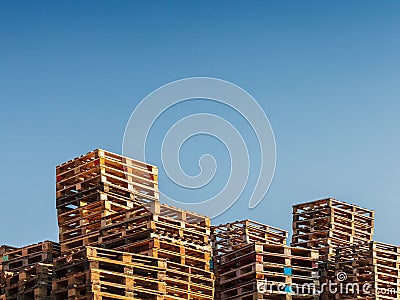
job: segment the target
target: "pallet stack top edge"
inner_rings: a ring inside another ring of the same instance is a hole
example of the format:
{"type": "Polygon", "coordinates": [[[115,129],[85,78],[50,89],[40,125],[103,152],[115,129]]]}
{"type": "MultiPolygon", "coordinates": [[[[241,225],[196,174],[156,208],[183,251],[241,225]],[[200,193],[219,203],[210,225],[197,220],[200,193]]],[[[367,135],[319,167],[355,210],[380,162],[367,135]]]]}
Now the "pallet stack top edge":
{"type": "Polygon", "coordinates": [[[212,225],[211,227],[214,229],[216,229],[224,227],[232,227],[236,225],[247,224],[263,227],[270,229],[284,235],[288,236],[288,231],[277,227],[272,226],[256,221],[249,219],[241,219],[243,220],[238,220],[217,225],[212,225]]]}
{"type": "Polygon", "coordinates": [[[158,169],[158,167],[154,165],[141,161],[125,156],[109,151],[99,148],[98,148],[79,156],[78,156],[60,164],[56,166],[56,169],[58,169],[78,160],[83,159],[88,157],[92,157],[96,156],[103,157],[105,156],[112,157],[120,159],[121,158],[130,161],[138,163],[138,164],[150,166],[156,169],[158,169]]]}
{"type": "Polygon", "coordinates": [[[54,241],[49,240],[46,240],[35,243],[26,245],[25,246],[17,247],[6,245],[4,245],[0,246],[0,250],[1,250],[2,247],[7,247],[5,248],[4,248],[3,252],[0,251],[0,255],[7,255],[11,253],[22,251],[27,249],[44,245],[48,244],[56,247],[56,249],[59,245],[59,243],[54,241]]]}
{"type": "MultiPolygon", "coordinates": [[[[374,217],[375,213],[375,211],[355,204],[350,203],[330,197],[326,198],[325,198],[313,200],[305,202],[303,202],[292,205],[293,209],[305,207],[312,205],[314,205],[326,203],[330,203],[332,207],[337,206],[342,206],[354,208],[367,213],[371,214],[371,217],[374,217]]],[[[293,213],[295,213],[294,210],[293,213]]]]}

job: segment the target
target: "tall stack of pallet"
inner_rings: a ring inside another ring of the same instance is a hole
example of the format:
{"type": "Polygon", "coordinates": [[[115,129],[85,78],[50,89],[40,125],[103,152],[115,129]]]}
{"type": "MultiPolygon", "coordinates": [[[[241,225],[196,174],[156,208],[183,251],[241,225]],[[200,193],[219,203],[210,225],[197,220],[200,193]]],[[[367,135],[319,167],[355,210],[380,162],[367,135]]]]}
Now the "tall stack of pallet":
{"type": "MultiPolygon", "coordinates": [[[[65,256],[72,255],[84,251],[84,247],[96,246],[112,250],[123,251],[134,254],[140,254],[157,259],[165,259],[167,265],[165,279],[165,299],[186,299],[213,300],[214,277],[210,269],[211,247],[209,239],[210,229],[210,218],[159,203],[158,196],[157,167],[153,166],[102,150],[96,150],[65,163],[57,167],[57,208],[62,258],[56,261],[54,271],[58,277],[53,286],[53,294],[62,297],[69,293],[74,297],[77,291],[67,291],[59,292],[63,283],[70,281],[71,274],[63,276],[61,271],[67,263],[65,256]]],[[[132,294],[131,290],[113,290],[115,299],[125,299],[132,294]]],[[[141,285],[129,287],[135,293],[141,291],[141,285]]],[[[97,294],[96,299],[110,299],[97,294]]]]}
{"type": "Polygon", "coordinates": [[[216,278],[216,295],[218,300],[245,300],[268,299],[315,299],[319,287],[318,274],[318,251],[286,246],[287,231],[249,220],[245,220],[212,227],[212,239],[216,278]]]}
{"type": "Polygon", "coordinates": [[[58,218],[60,244],[62,253],[68,253],[85,246],[96,245],[98,242],[102,218],[113,213],[128,210],[135,203],[146,203],[158,201],[158,171],[157,167],[102,150],[98,149],[56,167],[56,203],[58,218]]]}
{"type": "MultiPolygon", "coordinates": [[[[335,281],[335,262],[336,248],[340,246],[346,246],[350,244],[357,244],[372,241],[374,230],[374,211],[340,201],[330,198],[293,205],[293,232],[291,245],[297,247],[305,247],[319,250],[320,256],[320,278],[321,284],[335,281]]],[[[335,297],[326,290],[323,295],[323,299],[331,299],[335,297]]]]}
{"type": "Polygon", "coordinates": [[[60,256],[60,247],[58,243],[47,241],[20,248],[8,247],[3,247],[2,263],[2,272],[0,282],[1,286],[0,297],[1,300],[40,299],[50,299],[52,276],[52,264],[55,259],[60,256]]]}
{"type": "Polygon", "coordinates": [[[345,247],[338,247],[336,250],[336,261],[335,268],[338,275],[336,279],[337,288],[336,299],[347,299],[351,300],[360,299],[391,300],[400,298],[400,247],[378,242],[369,242],[361,244],[356,244],[345,247]]]}

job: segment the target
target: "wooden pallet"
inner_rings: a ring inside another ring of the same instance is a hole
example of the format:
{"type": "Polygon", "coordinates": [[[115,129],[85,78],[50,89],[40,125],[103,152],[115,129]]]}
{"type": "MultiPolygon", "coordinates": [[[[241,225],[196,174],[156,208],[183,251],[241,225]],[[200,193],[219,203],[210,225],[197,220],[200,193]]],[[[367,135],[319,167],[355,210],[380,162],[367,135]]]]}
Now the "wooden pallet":
{"type": "Polygon", "coordinates": [[[334,229],[337,227],[338,231],[356,236],[366,239],[372,239],[374,228],[374,211],[340,201],[330,198],[299,204],[293,206],[293,225],[294,235],[303,234],[334,229]]]}
{"type": "Polygon", "coordinates": [[[52,264],[45,264],[39,263],[21,271],[13,273],[14,274],[8,276],[6,279],[4,291],[5,299],[9,300],[32,299],[38,299],[42,300],[46,299],[50,299],[51,292],[52,278],[52,264]]]}
{"type": "MultiPolygon", "coordinates": [[[[122,203],[122,204],[112,200],[99,200],[99,201],[88,204],[79,208],[73,209],[63,213],[58,213],[59,235],[60,242],[64,242],[92,232],[97,232],[101,229],[102,219],[107,216],[120,212],[123,213],[133,207],[134,203],[122,203]],[[129,206],[125,206],[124,204],[129,204],[129,206]]],[[[106,196],[101,198],[111,199],[103,194],[99,194],[99,196],[106,196]]]]}
{"type": "Polygon", "coordinates": [[[73,251],[76,247],[88,246],[97,244],[97,238],[93,239],[93,234],[97,237],[101,227],[102,219],[108,215],[129,210],[135,207],[141,206],[139,202],[134,199],[124,197],[118,194],[107,192],[97,189],[81,192],[80,196],[63,198],[58,204],[58,209],[57,207],[59,230],[59,239],[61,243],[61,249],[62,253],[67,253],[73,251]]]}
{"type": "MultiPolygon", "coordinates": [[[[96,193],[107,193],[107,195],[113,196],[119,198],[124,198],[120,201],[132,202],[145,203],[151,203],[159,200],[158,199],[149,195],[140,194],[127,188],[107,182],[103,182],[90,188],[82,190],[78,190],[73,193],[67,195],[56,199],[56,203],[57,209],[61,208],[65,208],[71,205],[76,207],[74,208],[78,208],[82,206],[80,201],[83,199],[88,203],[98,200],[96,193]]],[[[83,206],[87,204],[82,202],[83,206]]]]}
{"type": "Polygon", "coordinates": [[[165,281],[166,283],[166,298],[181,299],[185,299],[210,300],[214,299],[214,274],[210,272],[188,266],[167,261],[167,268],[165,281]]]}
{"type": "Polygon", "coordinates": [[[250,220],[244,220],[211,227],[211,237],[213,249],[213,255],[216,259],[219,256],[236,250],[247,244],[254,242],[274,244],[286,244],[286,240],[288,235],[287,231],[250,220]]]}
{"type": "Polygon", "coordinates": [[[147,232],[158,236],[177,240],[181,240],[187,243],[204,246],[210,246],[209,240],[210,230],[210,220],[209,218],[166,205],[158,202],[154,202],[148,205],[141,205],[131,209],[131,210],[105,216],[102,220],[101,237],[101,241],[117,240],[121,238],[140,236],[147,232]]]}
{"type": "Polygon", "coordinates": [[[330,198],[299,204],[293,206],[293,225],[292,246],[304,247],[318,249],[320,253],[320,261],[334,261],[335,247],[345,246],[349,244],[367,242],[372,240],[374,229],[374,211],[340,201],[330,198]]]}
{"type": "Polygon", "coordinates": [[[90,232],[86,234],[79,235],[72,239],[62,241],[60,244],[61,254],[64,255],[70,254],[72,253],[80,250],[87,246],[93,246],[95,247],[99,245],[100,235],[99,231],[93,231],[95,232],[90,232]]]}
{"type": "MultiPolygon", "coordinates": [[[[121,195],[108,192],[104,192],[100,189],[95,188],[72,196],[60,199],[58,199],[63,201],[57,201],[57,213],[59,217],[66,215],[78,209],[82,209],[86,208],[91,205],[101,203],[104,201],[108,201],[112,206],[105,208],[117,211],[126,210],[133,207],[133,205],[142,203],[140,201],[136,201],[134,197],[130,198],[122,196],[121,195]]],[[[59,219],[59,223],[64,221],[59,219]]]]}
{"type": "Polygon", "coordinates": [[[57,179],[56,190],[56,197],[59,198],[81,191],[92,188],[100,183],[110,183],[136,192],[140,194],[149,195],[158,199],[158,171],[157,167],[125,157],[109,152],[98,149],[87,154],[67,162],[56,167],[56,175],[57,179]]]}
{"type": "Polygon", "coordinates": [[[140,255],[91,247],[87,247],[83,250],[57,259],[54,263],[54,269],[53,290],[52,295],[53,299],[152,299],[161,299],[165,292],[166,262],[163,260],[140,255]]]}
{"type": "Polygon", "coordinates": [[[211,251],[206,251],[202,248],[194,248],[183,245],[180,240],[170,241],[162,237],[157,237],[151,234],[149,238],[143,239],[145,238],[135,234],[133,237],[127,237],[119,239],[114,239],[108,242],[100,243],[101,247],[132,253],[137,253],[157,258],[162,258],[172,262],[178,263],[184,265],[195,267],[206,271],[210,271],[211,251]]]}
{"type": "MultiPolygon", "coordinates": [[[[367,242],[369,243],[351,245],[351,246],[337,248],[336,263],[335,267],[336,273],[343,272],[346,274],[346,280],[340,283],[348,284],[357,284],[361,288],[360,292],[346,291],[340,293],[336,295],[336,299],[352,299],[358,297],[371,297],[371,299],[400,299],[400,246],[391,245],[378,242],[367,242]],[[362,286],[369,283],[371,286],[367,294],[362,291],[362,286]]],[[[336,277],[336,283],[340,282],[336,277]]]]}
{"type": "Polygon", "coordinates": [[[20,248],[17,248],[3,254],[2,259],[2,265],[3,271],[17,271],[35,264],[38,263],[51,263],[56,257],[60,256],[60,246],[58,243],[50,241],[46,241],[39,243],[20,248]]]}

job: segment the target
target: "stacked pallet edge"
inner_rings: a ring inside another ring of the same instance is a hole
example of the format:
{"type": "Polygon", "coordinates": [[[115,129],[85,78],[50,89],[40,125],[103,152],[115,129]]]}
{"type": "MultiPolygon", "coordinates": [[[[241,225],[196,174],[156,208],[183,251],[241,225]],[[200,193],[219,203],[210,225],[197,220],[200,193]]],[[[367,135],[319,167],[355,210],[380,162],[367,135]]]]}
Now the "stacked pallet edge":
{"type": "Polygon", "coordinates": [[[297,299],[312,300],[389,300],[400,299],[400,247],[373,241],[375,211],[330,198],[293,205],[292,239],[288,246],[288,231],[248,219],[212,226],[209,217],[160,203],[158,187],[158,170],[155,166],[103,150],[97,149],[56,167],[56,205],[59,234],[59,242],[46,241],[22,247],[0,246],[0,300],[110,300],[114,299],[165,300],[293,300],[297,299]]]}

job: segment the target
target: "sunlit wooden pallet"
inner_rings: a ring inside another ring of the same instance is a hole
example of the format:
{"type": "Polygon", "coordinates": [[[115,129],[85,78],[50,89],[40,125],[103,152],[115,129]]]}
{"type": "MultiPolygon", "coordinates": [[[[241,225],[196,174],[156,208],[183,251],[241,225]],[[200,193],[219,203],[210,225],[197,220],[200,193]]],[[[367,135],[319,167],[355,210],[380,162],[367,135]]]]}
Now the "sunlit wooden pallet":
{"type": "Polygon", "coordinates": [[[104,183],[106,184],[110,184],[119,188],[129,190],[136,194],[141,195],[144,197],[148,198],[150,197],[157,200],[159,199],[158,189],[144,185],[134,181],[128,181],[122,178],[116,177],[109,175],[104,175],[100,174],[75,184],[72,184],[59,189],[56,193],[57,198],[59,198],[75,194],[80,191],[82,191],[94,188],[99,185],[104,183]]]}
{"type": "Polygon", "coordinates": [[[50,241],[45,241],[40,243],[31,245],[25,247],[14,249],[8,252],[5,252],[2,257],[2,265],[3,271],[17,271],[21,269],[25,268],[40,262],[45,263],[51,263],[56,257],[60,256],[60,247],[59,243],[54,242],[50,241]]]}
{"type": "Polygon", "coordinates": [[[294,221],[297,221],[313,219],[314,216],[318,217],[331,216],[335,215],[336,216],[354,220],[366,224],[366,227],[373,225],[374,213],[372,210],[360,207],[356,205],[348,203],[331,198],[322,199],[299,204],[293,205],[293,213],[296,217],[294,221]],[[361,220],[357,220],[358,217],[361,220]]]}
{"type": "MultiPolygon", "coordinates": [[[[171,297],[183,299],[187,299],[210,300],[214,299],[214,287],[213,280],[210,280],[210,278],[205,278],[201,276],[193,276],[189,273],[183,274],[179,273],[175,270],[171,271],[167,269],[166,284],[166,296],[171,297]]],[[[209,275],[211,276],[211,272],[209,275]]],[[[168,261],[167,264],[168,267],[168,261]]]]}
{"type": "Polygon", "coordinates": [[[155,202],[150,205],[145,205],[134,208],[129,211],[123,211],[119,213],[106,215],[103,219],[101,231],[101,237],[102,241],[106,242],[110,240],[117,240],[121,238],[140,236],[146,232],[153,233],[159,236],[164,236],[167,238],[185,241],[187,242],[204,246],[209,246],[210,222],[208,217],[198,215],[176,208],[155,202]]]}
{"type": "Polygon", "coordinates": [[[209,291],[213,290],[215,278],[213,272],[194,267],[173,262],[166,260],[167,267],[166,274],[166,278],[171,281],[175,279],[182,281],[186,281],[198,286],[205,287],[209,291]]]}
{"type": "Polygon", "coordinates": [[[320,254],[320,260],[323,261],[329,260],[335,256],[335,249],[338,247],[345,246],[350,244],[359,243],[364,243],[370,240],[360,239],[354,236],[348,235],[341,235],[336,232],[330,231],[325,232],[316,232],[312,234],[299,236],[293,236],[291,246],[308,248],[315,249],[319,250],[320,254]]]}
{"type": "Polygon", "coordinates": [[[96,232],[98,233],[101,228],[102,220],[109,215],[119,212],[123,212],[123,213],[133,207],[134,202],[128,203],[120,203],[109,200],[100,200],[81,207],[59,214],[58,213],[59,235],[59,239],[61,243],[85,235],[96,232]],[[125,206],[124,204],[128,204],[130,206],[125,206]]]}
{"type": "Polygon", "coordinates": [[[88,204],[89,203],[94,202],[98,200],[97,193],[105,193],[112,197],[118,198],[117,202],[124,203],[122,202],[128,203],[132,202],[145,203],[150,203],[158,201],[158,198],[152,196],[148,194],[141,194],[124,187],[106,182],[106,183],[103,182],[88,189],[82,190],[77,190],[72,193],[57,199],[56,198],[56,203],[57,209],[65,209],[59,212],[62,213],[68,211],[68,206],[79,208],[88,204]]]}
{"type": "Polygon", "coordinates": [[[52,295],[53,299],[97,299],[99,295],[105,299],[161,299],[165,292],[166,261],[162,260],[140,255],[91,247],[87,247],[83,250],[57,259],[54,263],[54,269],[53,288],[52,295]],[[84,298],[89,295],[94,298],[84,298]]]}
{"type": "Polygon", "coordinates": [[[101,247],[133,253],[138,253],[143,255],[147,255],[151,257],[162,258],[172,262],[194,267],[199,268],[206,271],[210,271],[210,267],[211,251],[204,251],[204,249],[198,249],[184,246],[180,240],[173,241],[169,241],[163,238],[155,237],[144,239],[136,235],[131,238],[128,237],[117,240],[113,240],[108,243],[101,243],[101,247]]]}
{"type": "Polygon", "coordinates": [[[56,167],[56,175],[57,179],[56,190],[56,197],[60,198],[73,193],[91,188],[100,183],[111,183],[136,192],[158,198],[158,169],[154,166],[102,150],[98,149],[87,154],[56,167]]]}
{"type": "Polygon", "coordinates": [[[213,255],[215,258],[219,256],[236,250],[249,243],[256,242],[274,244],[286,244],[286,240],[288,235],[287,231],[257,222],[249,220],[244,220],[211,227],[211,236],[213,248],[213,255]]]}
{"type": "MultiPolygon", "coordinates": [[[[324,234],[325,237],[334,237],[339,238],[343,240],[347,240],[351,242],[355,239],[361,240],[370,241],[372,237],[371,228],[367,230],[363,229],[356,229],[353,224],[337,223],[341,220],[323,224],[316,222],[318,223],[309,222],[309,224],[302,224],[302,227],[298,227],[293,230],[293,235],[298,239],[303,239],[308,240],[312,239],[312,237],[324,234]]],[[[299,226],[299,224],[295,224],[295,226],[299,226]]]]}
{"type": "Polygon", "coordinates": [[[80,194],[76,194],[74,197],[64,198],[62,199],[62,203],[58,205],[57,210],[59,224],[71,219],[67,215],[79,209],[89,209],[88,207],[92,205],[90,210],[94,210],[97,206],[93,205],[98,205],[105,202],[106,200],[110,207],[103,207],[103,209],[115,210],[116,211],[126,210],[133,207],[133,205],[137,204],[141,204],[141,202],[137,201],[133,198],[129,198],[119,195],[102,191],[98,189],[93,189],[86,192],[80,194]],[[62,219],[66,217],[66,220],[62,219]]]}
{"type": "Polygon", "coordinates": [[[344,246],[355,243],[364,243],[372,240],[374,231],[374,211],[334,199],[330,198],[323,199],[300,204],[293,205],[293,232],[291,246],[311,248],[319,250],[321,262],[333,262],[335,254],[336,247],[344,246]]]}
{"type": "Polygon", "coordinates": [[[56,175],[60,176],[59,181],[72,177],[76,174],[94,167],[98,165],[106,164],[119,170],[125,171],[131,169],[132,174],[142,175],[143,177],[155,180],[155,175],[158,175],[158,171],[156,166],[152,165],[113,153],[100,149],[96,149],[86,154],[68,161],[56,167],[56,175]]]}
{"type": "Polygon", "coordinates": [[[330,198],[319,200],[298,204],[293,206],[293,225],[294,235],[311,233],[315,231],[323,231],[336,229],[341,232],[357,236],[360,238],[368,239],[372,239],[374,228],[374,211],[340,201],[330,198]]]}

